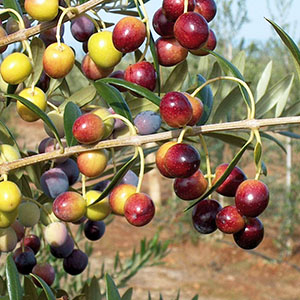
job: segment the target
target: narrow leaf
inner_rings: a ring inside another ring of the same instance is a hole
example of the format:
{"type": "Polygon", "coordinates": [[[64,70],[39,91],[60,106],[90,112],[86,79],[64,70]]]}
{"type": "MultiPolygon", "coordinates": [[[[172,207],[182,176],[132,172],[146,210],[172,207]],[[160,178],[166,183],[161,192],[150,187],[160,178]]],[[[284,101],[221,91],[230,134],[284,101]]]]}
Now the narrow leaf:
{"type": "MultiPolygon", "coordinates": [[[[268,134],[265,132],[260,132],[261,137],[262,137],[274,142],[275,143],[286,153],[287,153],[285,147],[282,143],[282,142],[277,139],[273,136],[268,134]]],[[[278,133],[280,133],[279,131],[278,133]]]]}
{"type": "Polygon", "coordinates": [[[254,158],[256,166],[258,166],[262,155],[262,147],[261,143],[257,142],[254,150],[254,158]]]}
{"type": "Polygon", "coordinates": [[[180,90],[185,79],[188,73],[188,64],[186,60],[184,60],[184,61],[177,65],[176,66],[172,71],[162,88],[162,91],[166,93],[167,92],[174,91],[178,91],[180,90]]]}
{"type": "Polygon", "coordinates": [[[198,295],[197,295],[193,297],[192,300],[198,300],[199,299],[198,295]]]}
{"type": "Polygon", "coordinates": [[[47,298],[45,299],[50,300],[56,300],[56,298],[50,288],[42,278],[37,275],[30,273],[30,275],[36,279],[40,284],[42,287],[45,294],[47,298]]]}
{"type": "Polygon", "coordinates": [[[160,102],[160,99],[156,94],[145,88],[136,84],[120,79],[114,78],[104,78],[102,79],[97,81],[93,84],[97,85],[97,83],[108,83],[124,87],[146,98],[158,106],[159,106],[160,102]]]}
{"type": "Polygon", "coordinates": [[[212,123],[217,123],[221,121],[225,121],[228,113],[232,111],[232,110],[236,108],[242,98],[241,91],[240,93],[240,89],[237,85],[221,102],[218,106],[213,116],[212,123]]]}
{"type": "Polygon", "coordinates": [[[86,300],[96,300],[100,298],[101,296],[100,288],[98,279],[94,276],[91,281],[88,291],[88,296],[86,300]]]}
{"type": "Polygon", "coordinates": [[[256,115],[259,119],[260,118],[265,114],[268,112],[277,105],[280,101],[282,102],[286,102],[288,98],[291,89],[291,85],[294,77],[292,73],[291,75],[288,75],[273,85],[265,94],[257,104],[256,107],[256,115]]]}
{"type": "Polygon", "coordinates": [[[132,298],[133,293],[133,289],[131,288],[129,288],[123,295],[121,299],[124,300],[131,300],[132,298]]]}
{"type": "Polygon", "coordinates": [[[77,144],[77,140],[74,137],[72,131],[73,125],[75,121],[81,114],[81,112],[78,106],[72,102],[68,102],[65,108],[64,113],[64,127],[66,140],[67,144],[69,147],[73,146],[77,144]]]}
{"type": "Polygon", "coordinates": [[[32,300],[37,300],[38,298],[37,288],[34,283],[33,283],[29,277],[25,276],[24,277],[24,292],[25,296],[31,297],[29,298],[32,300]]]}
{"type": "MultiPolygon", "coordinates": [[[[5,8],[11,8],[15,10],[22,16],[23,14],[21,6],[20,7],[19,1],[11,0],[3,0],[4,9],[5,8]]],[[[10,14],[14,19],[18,21],[18,19],[15,14],[10,13],[10,14]]]]}
{"type": "Polygon", "coordinates": [[[91,206],[99,202],[104,199],[117,184],[121,181],[124,176],[134,163],[137,157],[137,155],[134,155],[127,163],[123,165],[123,166],[117,173],[113,178],[110,183],[106,188],[101,194],[97,200],[95,200],[92,204],[88,205],[91,206]]]}
{"type": "MultiPolygon", "coordinates": [[[[42,73],[43,69],[43,65],[42,60],[43,62],[43,56],[45,48],[45,45],[43,41],[39,38],[36,37],[31,41],[30,46],[32,51],[33,59],[33,63],[34,67],[33,70],[33,74],[32,83],[35,85],[38,81],[42,73]]],[[[31,80],[31,78],[28,79],[31,80]]]]}
{"type": "Polygon", "coordinates": [[[13,94],[9,94],[11,95],[6,95],[14,99],[19,101],[33,112],[37,114],[44,122],[49,128],[52,132],[61,146],[61,143],[62,145],[59,135],[55,126],[51,120],[44,111],[43,111],[37,106],[30,101],[20,96],[13,94]]]}
{"type": "MultiPolygon", "coordinates": [[[[211,54],[215,56],[218,61],[225,72],[226,73],[230,73],[236,77],[244,81],[244,78],[238,69],[230,62],[224,58],[224,57],[217,53],[212,51],[209,51],[211,54]]],[[[244,87],[240,87],[241,89],[242,94],[246,104],[249,105],[250,105],[250,101],[247,92],[244,87]]]]}
{"type": "Polygon", "coordinates": [[[56,79],[52,78],[50,78],[49,88],[48,89],[46,94],[48,97],[51,96],[54,91],[62,84],[63,80],[63,78],[56,79]]]}
{"type": "Polygon", "coordinates": [[[12,145],[10,146],[15,146],[20,153],[20,149],[18,145],[14,136],[9,129],[5,124],[5,123],[0,120],[0,139],[2,143],[12,145]]]}
{"type": "MultiPolygon", "coordinates": [[[[232,133],[213,132],[212,132],[210,133],[206,133],[205,136],[211,137],[215,139],[218,139],[224,142],[238,147],[242,147],[247,141],[248,140],[240,136],[236,135],[232,133]]],[[[253,150],[254,148],[251,143],[248,145],[248,149],[249,149],[253,150]]]]}
{"type": "Polygon", "coordinates": [[[281,116],[283,117],[288,116],[296,116],[300,114],[300,101],[298,101],[296,102],[284,110],[284,111],[281,116]]]}
{"type": "Polygon", "coordinates": [[[258,102],[260,100],[267,90],[271,77],[272,71],[272,67],[273,63],[274,62],[270,61],[265,68],[258,82],[256,89],[255,96],[256,102],[258,102]]]}
{"type": "Polygon", "coordinates": [[[279,100],[276,106],[275,114],[275,118],[277,118],[282,115],[283,112],[286,106],[292,86],[294,78],[294,74],[292,74],[292,77],[289,85],[286,90],[284,94],[279,100]]]}
{"type": "Polygon", "coordinates": [[[200,198],[196,200],[189,206],[184,210],[186,211],[192,208],[193,207],[198,203],[209,196],[211,194],[222,184],[237,164],[241,158],[243,154],[247,149],[251,142],[250,138],[239,151],[235,156],[228,166],[223,174],[207,192],[203,194],[200,198]]]}
{"type": "Polygon", "coordinates": [[[121,300],[121,298],[116,286],[114,282],[110,276],[111,275],[107,274],[105,275],[106,287],[106,299],[109,300],[121,300]]]}
{"type": "Polygon", "coordinates": [[[154,39],[153,38],[151,31],[150,34],[150,50],[152,55],[153,61],[157,76],[157,85],[158,95],[160,95],[161,89],[160,69],[160,64],[159,66],[158,60],[156,48],[154,39]]]}
{"type": "Polygon", "coordinates": [[[284,136],[285,136],[296,139],[300,139],[300,135],[289,131],[279,131],[281,132],[276,132],[278,133],[284,136]]]}
{"type": "Polygon", "coordinates": [[[300,51],[296,44],[290,36],[278,25],[274,22],[266,18],[266,19],[273,27],[277,33],[280,37],[284,44],[286,45],[293,57],[295,62],[295,66],[298,74],[299,80],[300,78],[300,51]]]}
{"type": "Polygon", "coordinates": [[[17,270],[16,266],[12,257],[12,253],[11,253],[7,256],[6,260],[5,271],[6,269],[7,287],[9,298],[11,300],[22,300],[22,292],[23,294],[22,288],[20,283],[19,274],[17,270]]]}
{"type": "Polygon", "coordinates": [[[148,290],[148,300],[152,300],[150,292],[148,290]]]}
{"type": "MultiPolygon", "coordinates": [[[[101,80],[97,80],[99,81],[94,82],[94,84],[98,93],[106,102],[109,105],[114,109],[115,113],[119,114],[123,116],[132,122],[133,122],[132,118],[131,113],[127,104],[122,95],[115,87],[111,86],[103,81],[101,80]]],[[[116,80],[118,79],[113,79],[116,80]]]]}
{"type": "MultiPolygon", "coordinates": [[[[198,126],[203,125],[207,122],[209,118],[212,111],[213,105],[213,96],[211,88],[209,86],[205,86],[200,92],[196,94],[196,98],[197,97],[202,101],[203,105],[203,113],[200,119],[197,124],[198,126]]],[[[197,80],[198,86],[199,86],[206,82],[206,80],[202,75],[198,74],[197,76],[197,80]]]]}
{"type": "Polygon", "coordinates": [[[60,109],[64,109],[64,107],[68,104],[66,103],[72,102],[81,107],[87,104],[92,101],[95,97],[96,93],[96,88],[95,90],[94,86],[89,85],[79,90],[74,93],[62,103],[59,107],[60,109]]]}

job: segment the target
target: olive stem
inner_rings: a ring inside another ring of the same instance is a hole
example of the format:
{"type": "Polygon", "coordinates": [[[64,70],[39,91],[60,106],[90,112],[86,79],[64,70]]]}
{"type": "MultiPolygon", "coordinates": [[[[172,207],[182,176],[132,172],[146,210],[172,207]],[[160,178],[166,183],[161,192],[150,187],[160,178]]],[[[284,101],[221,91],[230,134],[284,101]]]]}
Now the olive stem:
{"type": "Polygon", "coordinates": [[[209,153],[206,142],[203,136],[204,135],[199,135],[200,141],[201,143],[205,154],[206,160],[207,177],[208,181],[208,188],[211,188],[212,186],[212,180],[213,176],[211,170],[210,160],[209,153]]]}
{"type": "Polygon", "coordinates": [[[182,130],[178,138],[177,143],[182,143],[183,139],[185,134],[192,129],[190,126],[185,126],[182,130]]]}
{"type": "Polygon", "coordinates": [[[79,246],[76,240],[70,227],[68,223],[69,222],[65,222],[65,224],[70,235],[73,240],[75,245],[78,250],[80,250],[79,246]]]}
{"type": "Polygon", "coordinates": [[[96,19],[94,19],[86,13],[84,13],[84,16],[88,18],[88,19],[92,21],[98,33],[99,32],[101,31],[99,24],[94,20],[96,19]]]}
{"type": "Polygon", "coordinates": [[[184,13],[187,13],[188,9],[188,1],[190,0],[184,0],[184,13]]]}
{"type": "Polygon", "coordinates": [[[137,147],[137,148],[140,158],[140,167],[139,178],[138,185],[136,191],[138,193],[140,192],[142,184],[144,173],[145,160],[144,155],[143,148],[140,146],[137,147]]]}
{"type": "Polygon", "coordinates": [[[61,46],[61,42],[60,31],[63,21],[64,18],[67,13],[72,11],[73,12],[78,15],[79,13],[77,8],[75,7],[69,7],[67,8],[59,7],[62,11],[62,13],[59,18],[59,20],[57,24],[56,37],[58,46],[60,47],[61,46]]]}
{"type": "MultiPolygon", "coordinates": [[[[151,32],[150,31],[149,18],[143,2],[142,0],[138,0],[139,4],[140,4],[143,15],[143,21],[146,25],[146,43],[145,48],[142,55],[138,61],[139,62],[143,61],[146,55],[149,48],[150,42],[150,36],[151,32]]],[[[138,10],[138,4],[136,0],[135,0],[135,4],[138,10]]]]}

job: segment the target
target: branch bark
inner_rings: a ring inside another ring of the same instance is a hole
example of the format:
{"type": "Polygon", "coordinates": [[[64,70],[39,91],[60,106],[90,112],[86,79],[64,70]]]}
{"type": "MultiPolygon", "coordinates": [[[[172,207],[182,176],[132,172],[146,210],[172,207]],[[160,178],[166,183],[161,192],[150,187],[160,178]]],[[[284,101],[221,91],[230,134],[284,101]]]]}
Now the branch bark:
{"type": "MultiPolygon", "coordinates": [[[[7,174],[9,171],[40,162],[54,159],[62,157],[68,157],[75,154],[98,149],[122,147],[127,146],[139,146],[153,142],[163,141],[179,137],[182,129],[175,130],[149,135],[139,136],[139,135],[110,140],[101,141],[93,145],[80,145],[66,148],[63,154],[58,150],[47,153],[39,154],[14,161],[0,164],[0,174],[7,174]]],[[[293,124],[300,124],[300,116],[294,117],[285,117],[279,118],[244,120],[240,121],[216,124],[212,124],[200,126],[196,126],[187,131],[186,136],[194,136],[207,133],[222,131],[252,129],[257,129],[265,127],[282,125],[293,124]]]]}
{"type": "MultiPolygon", "coordinates": [[[[36,35],[43,31],[47,30],[56,26],[57,25],[57,21],[55,18],[55,20],[47,22],[43,22],[35,26],[26,29],[20,30],[7,36],[0,39],[0,47],[6,45],[14,43],[20,41],[25,40],[32,36],[36,35]]],[[[107,0],[91,0],[89,1],[84,3],[76,7],[78,12],[78,14],[77,14],[73,12],[69,12],[63,20],[63,23],[73,19],[77,17],[79,13],[80,14],[83,13],[93,8],[102,3],[107,2],[107,0]]]]}

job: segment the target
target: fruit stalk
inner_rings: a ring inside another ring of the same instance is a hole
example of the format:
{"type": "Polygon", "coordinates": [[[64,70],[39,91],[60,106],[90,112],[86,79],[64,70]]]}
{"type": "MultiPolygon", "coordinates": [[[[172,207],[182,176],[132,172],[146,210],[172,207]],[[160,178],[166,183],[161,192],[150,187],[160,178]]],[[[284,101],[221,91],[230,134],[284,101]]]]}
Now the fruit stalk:
{"type": "Polygon", "coordinates": [[[204,151],[206,159],[207,179],[208,177],[208,188],[211,188],[212,186],[212,175],[210,163],[209,152],[207,146],[207,145],[203,136],[204,135],[199,135],[200,141],[204,151]]]}
{"type": "Polygon", "coordinates": [[[215,82],[219,80],[226,80],[233,81],[238,83],[245,88],[249,97],[250,102],[250,106],[246,101],[248,115],[248,119],[254,119],[255,117],[255,100],[251,90],[250,89],[246,82],[238,78],[229,76],[218,76],[220,77],[213,78],[208,80],[196,89],[191,95],[193,97],[195,97],[203,88],[211,83],[215,82]]]}

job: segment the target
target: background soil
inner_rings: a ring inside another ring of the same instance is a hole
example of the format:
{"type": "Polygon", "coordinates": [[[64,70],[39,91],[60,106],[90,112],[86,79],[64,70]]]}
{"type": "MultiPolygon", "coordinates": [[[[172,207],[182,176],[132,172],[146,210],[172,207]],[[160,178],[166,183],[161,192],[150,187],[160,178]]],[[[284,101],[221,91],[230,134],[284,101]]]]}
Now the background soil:
{"type": "MultiPolygon", "coordinates": [[[[134,288],[134,300],[147,300],[149,290],[153,299],[158,300],[161,292],[164,300],[175,300],[178,290],[180,290],[181,300],[189,300],[198,293],[200,300],[296,300],[300,299],[300,266],[300,253],[296,251],[291,257],[281,263],[276,263],[269,259],[278,257],[278,252],[273,243],[277,233],[277,224],[270,224],[262,218],[265,225],[265,237],[261,245],[254,251],[244,251],[235,246],[231,236],[225,236],[220,239],[220,233],[215,233],[211,238],[199,239],[196,244],[184,239],[175,242],[170,245],[170,252],[164,259],[164,264],[159,266],[144,268],[133,278],[129,282],[128,286],[134,288]]],[[[122,217],[115,217],[113,222],[109,225],[103,238],[99,241],[94,243],[94,253],[90,260],[92,271],[98,272],[104,260],[106,265],[112,265],[116,251],[118,251],[122,260],[131,255],[134,246],[138,248],[140,240],[145,237],[149,238],[153,237],[159,224],[161,226],[161,220],[155,220],[143,228],[136,228],[130,225],[122,217]]],[[[29,124],[17,118],[12,117],[10,122],[13,127],[21,147],[33,150],[37,149],[36,141],[40,140],[46,136],[41,121],[29,124]]],[[[164,227],[159,238],[166,240],[173,236],[178,227],[176,225],[172,216],[177,213],[163,206],[158,214],[158,219],[160,215],[164,216],[164,227]]],[[[295,238],[296,248],[300,248],[300,242],[295,238]]],[[[121,293],[126,290],[122,288],[121,293]]]]}

